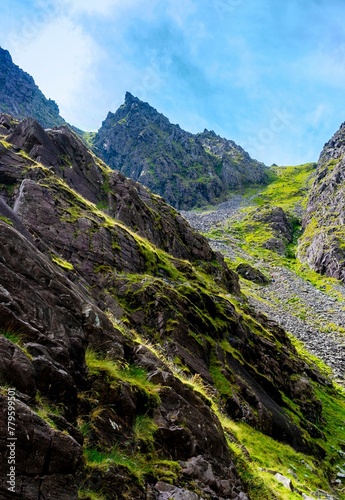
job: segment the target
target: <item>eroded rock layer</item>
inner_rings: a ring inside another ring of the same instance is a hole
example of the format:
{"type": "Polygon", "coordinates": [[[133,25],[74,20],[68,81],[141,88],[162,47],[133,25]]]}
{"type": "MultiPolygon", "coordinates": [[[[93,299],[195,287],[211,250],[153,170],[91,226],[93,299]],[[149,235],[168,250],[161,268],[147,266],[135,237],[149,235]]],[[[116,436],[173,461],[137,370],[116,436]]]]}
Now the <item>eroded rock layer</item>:
{"type": "Polygon", "coordinates": [[[299,257],[308,263],[312,268],[321,273],[345,281],[345,227],[344,223],[345,211],[345,123],[340,128],[328,143],[326,143],[319,159],[314,183],[311,189],[303,224],[304,228],[304,233],[300,241],[299,250],[299,257]]]}
{"type": "MultiPolygon", "coordinates": [[[[321,439],[322,405],[315,395],[313,385],[328,383],[317,371],[301,360],[283,329],[251,310],[240,292],[237,275],[228,269],[221,255],[212,251],[206,240],[194,231],[176,211],[139,184],[108,168],[87,149],[77,136],[64,127],[46,131],[30,118],[19,123],[2,114],[0,151],[0,379],[5,388],[1,394],[0,453],[6,457],[6,385],[17,390],[17,466],[19,499],[30,500],[48,494],[51,499],[77,499],[79,491],[101,492],[108,499],[164,499],[169,497],[218,500],[248,498],[248,488],[234,463],[234,457],[219,419],[221,414],[244,422],[300,451],[323,457],[323,449],[313,438],[321,439]]],[[[6,461],[0,464],[0,478],[6,477],[6,461]]],[[[7,490],[4,480],[0,485],[1,495],[7,490]]]]}

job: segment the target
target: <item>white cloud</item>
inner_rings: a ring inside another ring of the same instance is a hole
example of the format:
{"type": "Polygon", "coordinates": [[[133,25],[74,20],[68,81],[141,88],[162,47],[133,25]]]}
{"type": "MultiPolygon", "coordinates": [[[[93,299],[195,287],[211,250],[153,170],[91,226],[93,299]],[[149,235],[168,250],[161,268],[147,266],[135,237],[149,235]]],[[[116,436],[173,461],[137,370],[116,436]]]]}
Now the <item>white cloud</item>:
{"type": "Polygon", "coordinates": [[[142,3],[142,0],[74,0],[61,0],[64,1],[71,14],[72,15],[76,13],[84,13],[88,15],[92,15],[97,14],[105,16],[110,14],[114,14],[119,13],[132,8],[136,5],[142,3]]]}
{"type": "Polygon", "coordinates": [[[92,14],[97,13],[103,15],[107,14],[116,7],[121,4],[120,0],[63,0],[66,2],[66,6],[70,9],[75,12],[84,12],[88,14],[92,14]]]}
{"type": "Polygon", "coordinates": [[[190,16],[194,14],[196,10],[196,6],[193,0],[184,0],[183,4],[174,0],[169,0],[167,7],[167,12],[169,16],[174,22],[178,27],[183,28],[186,26],[186,22],[190,20],[190,16]]]}
{"type": "Polygon", "coordinates": [[[329,44],[324,44],[318,47],[302,58],[295,61],[294,70],[299,72],[299,74],[304,76],[306,80],[318,83],[325,84],[331,88],[343,89],[345,80],[345,41],[336,45],[329,44]]]}
{"type": "Polygon", "coordinates": [[[323,125],[324,122],[330,118],[331,112],[330,108],[324,103],[319,103],[313,110],[308,113],[304,120],[306,125],[313,126],[311,127],[317,128],[323,125]]]}
{"type": "Polygon", "coordinates": [[[60,18],[49,24],[27,43],[20,47],[14,47],[12,53],[15,63],[33,76],[37,84],[45,95],[55,100],[59,104],[61,115],[67,119],[73,121],[74,112],[78,109],[81,93],[88,94],[94,78],[92,68],[101,55],[100,49],[89,35],[84,32],[82,28],[66,18],[60,18]]]}

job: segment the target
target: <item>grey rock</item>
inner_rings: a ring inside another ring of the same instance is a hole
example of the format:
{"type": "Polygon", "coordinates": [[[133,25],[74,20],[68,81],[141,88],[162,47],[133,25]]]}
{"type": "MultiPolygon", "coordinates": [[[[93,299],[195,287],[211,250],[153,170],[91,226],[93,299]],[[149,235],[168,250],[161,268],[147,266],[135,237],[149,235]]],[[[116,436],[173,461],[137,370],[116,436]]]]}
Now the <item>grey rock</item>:
{"type": "Polygon", "coordinates": [[[157,500],[171,500],[172,498],[175,500],[204,500],[203,498],[196,494],[183,488],[178,488],[166,483],[160,481],[155,485],[155,489],[158,493],[157,500]]]}
{"type": "Polygon", "coordinates": [[[295,490],[294,489],[291,480],[285,476],[279,473],[276,473],[274,477],[276,478],[278,482],[280,482],[284,486],[291,491],[295,490]]]}
{"type": "Polygon", "coordinates": [[[303,221],[304,233],[299,244],[298,256],[318,272],[345,281],[345,253],[342,243],[344,232],[345,200],[345,148],[344,144],[345,128],[345,122],[325,145],[318,161],[314,182],[309,195],[307,207],[303,221]]]}
{"type": "Polygon", "coordinates": [[[129,177],[148,187],[152,191],[162,196],[170,204],[178,209],[188,209],[194,206],[212,203],[224,196],[229,189],[235,189],[247,184],[263,183],[267,181],[267,170],[263,164],[253,159],[239,146],[233,142],[221,138],[214,133],[206,130],[202,133],[194,135],[184,131],[177,125],[171,124],[168,119],[158,112],[148,104],[141,101],[127,92],[124,103],[115,113],[109,113],[94,139],[94,151],[114,169],[119,170],[129,177]]]}
{"type": "Polygon", "coordinates": [[[246,279],[255,283],[262,284],[268,284],[271,280],[266,276],[258,269],[253,267],[248,264],[244,263],[242,263],[237,266],[236,271],[239,274],[246,279]]]}
{"type": "MultiPolygon", "coordinates": [[[[16,414],[16,439],[15,445],[16,467],[16,474],[18,478],[16,485],[17,491],[21,493],[21,498],[28,500],[36,498],[51,490],[51,498],[78,499],[77,487],[74,475],[81,464],[82,450],[79,444],[71,437],[53,429],[26,405],[17,399],[15,404],[16,414]]],[[[0,430],[7,429],[7,398],[0,396],[0,430]]],[[[3,480],[0,484],[0,494],[8,491],[5,480],[8,469],[7,460],[0,463],[0,476],[3,480]]],[[[2,456],[6,456],[8,440],[0,439],[0,447],[2,456]]]]}
{"type": "Polygon", "coordinates": [[[0,336],[0,383],[7,384],[21,392],[30,396],[36,396],[35,370],[33,364],[24,352],[17,346],[5,338],[0,336]]]}

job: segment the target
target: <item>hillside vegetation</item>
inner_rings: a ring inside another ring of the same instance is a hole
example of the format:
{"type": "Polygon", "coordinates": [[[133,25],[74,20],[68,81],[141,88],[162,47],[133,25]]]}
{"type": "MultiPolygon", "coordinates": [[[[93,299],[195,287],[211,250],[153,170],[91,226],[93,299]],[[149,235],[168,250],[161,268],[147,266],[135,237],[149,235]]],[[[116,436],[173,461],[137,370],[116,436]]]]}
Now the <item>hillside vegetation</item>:
{"type": "MultiPolygon", "coordinates": [[[[29,498],[33,488],[37,496],[49,490],[52,498],[131,499],[183,497],[210,499],[295,499],[325,491],[341,499],[341,484],[336,481],[344,462],[344,395],[330,380],[327,371],[251,303],[252,286],[239,287],[238,277],[218,253],[213,252],[206,239],[194,232],[176,211],[140,185],[111,170],[93,155],[67,127],[45,131],[31,119],[19,123],[2,115],[0,154],[1,226],[1,293],[2,407],[5,412],[6,386],[17,388],[18,471],[22,498],[29,498]],[[44,438],[29,467],[26,458],[35,445],[37,428],[44,438]],[[281,475],[292,480],[292,487],[281,484],[281,475]],[[32,474],[45,477],[39,482],[31,480],[32,474]]],[[[260,247],[250,244],[248,226],[256,223],[258,207],[253,207],[221,233],[236,243],[239,254],[255,257],[260,247]]],[[[263,248],[261,258],[272,263],[293,262],[291,246],[288,257],[263,248]]],[[[255,198],[266,218],[265,197],[273,196],[272,185],[255,198]]],[[[311,166],[303,166],[299,176],[307,178],[313,171],[311,166]]],[[[267,238],[276,237],[268,219],[267,238]]],[[[299,203],[297,197],[290,216],[295,218],[299,203]]],[[[251,232],[261,242],[255,229],[251,232]]]]}

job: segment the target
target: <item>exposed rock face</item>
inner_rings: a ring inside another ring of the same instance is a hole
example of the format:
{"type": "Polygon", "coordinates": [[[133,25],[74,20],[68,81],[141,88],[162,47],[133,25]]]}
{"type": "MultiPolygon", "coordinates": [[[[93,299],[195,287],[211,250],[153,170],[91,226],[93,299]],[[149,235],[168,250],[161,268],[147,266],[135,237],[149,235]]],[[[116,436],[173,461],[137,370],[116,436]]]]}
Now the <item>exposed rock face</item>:
{"type": "Polygon", "coordinates": [[[17,118],[22,119],[27,116],[33,117],[40,122],[42,126],[47,127],[57,126],[65,123],[64,119],[59,115],[59,108],[55,102],[46,98],[37,86],[31,76],[14,64],[8,51],[0,48],[0,112],[7,113],[17,118]]]}
{"type": "Polygon", "coordinates": [[[242,263],[237,266],[236,271],[237,273],[246,279],[255,283],[260,284],[268,284],[271,280],[266,276],[258,269],[254,268],[248,264],[244,263],[242,263]]]}
{"type": "MultiPolygon", "coordinates": [[[[17,399],[16,404],[16,432],[15,451],[16,485],[15,489],[18,496],[10,495],[15,498],[30,499],[46,497],[57,499],[70,500],[78,498],[78,489],[74,477],[77,469],[80,465],[82,456],[82,447],[70,436],[54,430],[25,404],[17,399]]],[[[0,496],[8,492],[8,465],[7,460],[1,460],[0,469],[0,496]]],[[[0,396],[0,430],[7,429],[7,398],[0,396]]],[[[8,444],[12,442],[4,440],[1,432],[0,443],[1,456],[6,458],[8,451],[8,444]]],[[[6,496],[2,498],[11,498],[6,496]]]]}
{"type": "Polygon", "coordinates": [[[253,216],[253,220],[261,222],[269,225],[270,226],[275,237],[285,240],[287,242],[292,242],[292,228],[291,224],[288,219],[286,214],[282,208],[274,206],[265,205],[257,209],[253,216]]]}
{"type": "Polygon", "coordinates": [[[299,258],[307,262],[314,269],[319,272],[345,281],[345,249],[344,245],[345,231],[344,221],[345,215],[345,122],[332,138],[325,146],[319,158],[315,180],[310,192],[308,203],[303,223],[304,233],[300,241],[299,250],[299,258]]]}
{"type": "Polygon", "coordinates": [[[196,135],[183,131],[178,125],[171,124],[168,119],[146,103],[126,92],[125,103],[114,113],[109,113],[93,141],[95,151],[111,168],[120,170],[127,176],[139,182],[164,198],[170,204],[179,209],[188,209],[194,206],[212,203],[222,198],[229,189],[236,189],[248,184],[264,183],[267,179],[267,171],[263,164],[251,159],[249,155],[232,141],[220,138],[213,132],[205,131],[196,135]]]}
{"type": "MultiPolygon", "coordinates": [[[[106,498],[164,499],[169,497],[211,500],[243,499],[248,497],[220,422],[210,403],[212,396],[228,416],[241,420],[299,450],[322,456],[312,437],[321,435],[314,424],[322,419],[322,405],[315,396],[311,382],[322,383],[322,376],[301,360],[283,330],[245,306],[245,315],[233,302],[241,299],[237,275],[229,270],[221,256],[212,251],[205,239],[194,232],[178,213],[140,185],[109,169],[89,152],[76,136],[65,128],[45,131],[31,119],[19,123],[1,115],[0,160],[0,381],[16,388],[18,401],[18,453],[20,457],[20,499],[29,500],[49,493],[51,499],[76,499],[78,489],[96,492],[101,489],[106,498]],[[211,388],[211,397],[201,394],[193,380],[197,380],[211,388]],[[286,410],[293,412],[297,407],[299,426],[286,410]],[[197,377],[186,380],[180,374],[186,372],[197,377]],[[28,463],[28,452],[35,448],[37,452],[28,463]],[[38,416],[44,409],[43,401],[52,409],[38,416]],[[21,337],[18,344],[10,336],[14,333],[21,337]],[[42,444],[36,446],[37,433],[42,437],[42,444]],[[87,463],[80,459],[83,447],[87,463]],[[287,400],[295,401],[290,408],[287,400]],[[226,384],[218,382],[220,375],[226,384]]],[[[6,425],[0,422],[0,444],[2,456],[6,447],[6,425]]],[[[1,408],[5,412],[6,402],[2,397],[1,408]]]]}

